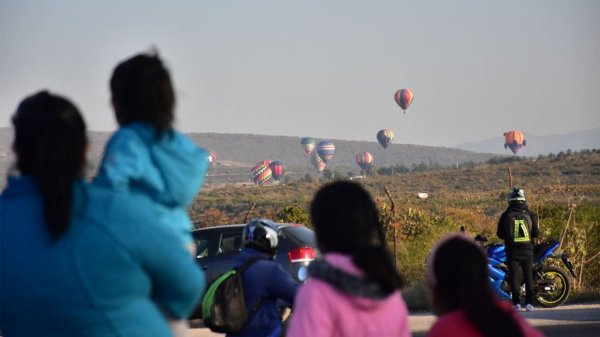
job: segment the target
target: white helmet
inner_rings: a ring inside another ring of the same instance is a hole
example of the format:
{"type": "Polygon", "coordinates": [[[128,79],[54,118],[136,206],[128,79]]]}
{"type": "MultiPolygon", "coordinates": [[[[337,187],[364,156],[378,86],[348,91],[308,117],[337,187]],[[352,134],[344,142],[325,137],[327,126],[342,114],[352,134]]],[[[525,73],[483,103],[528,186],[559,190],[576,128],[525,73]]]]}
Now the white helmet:
{"type": "Polygon", "coordinates": [[[509,202],[516,201],[521,201],[525,202],[526,200],[525,194],[524,190],[523,190],[518,187],[514,187],[509,191],[507,199],[509,202]]]}
{"type": "Polygon", "coordinates": [[[277,227],[271,220],[265,219],[253,219],[248,223],[244,229],[242,239],[243,244],[256,249],[267,254],[272,255],[276,253],[278,245],[278,233],[279,231],[277,227]]]}

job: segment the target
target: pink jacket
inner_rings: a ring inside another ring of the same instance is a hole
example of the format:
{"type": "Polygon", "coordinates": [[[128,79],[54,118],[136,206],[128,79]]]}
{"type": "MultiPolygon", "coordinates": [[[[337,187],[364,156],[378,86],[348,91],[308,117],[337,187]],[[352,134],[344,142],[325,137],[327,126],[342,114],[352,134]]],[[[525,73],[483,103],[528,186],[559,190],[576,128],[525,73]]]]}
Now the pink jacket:
{"type": "MultiPolygon", "coordinates": [[[[482,336],[468,320],[463,310],[454,310],[439,317],[430,330],[427,335],[427,337],[480,337],[482,336]]],[[[506,310],[512,312],[513,316],[517,321],[523,332],[525,337],[545,337],[542,333],[534,328],[517,312],[506,302],[501,302],[501,306],[506,310]]]]}
{"type": "MultiPolygon", "coordinates": [[[[320,280],[311,278],[301,287],[296,295],[292,318],[286,336],[290,337],[321,336],[335,336],[339,337],[350,336],[354,337],[369,336],[386,337],[384,336],[405,337],[410,336],[407,307],[399,290],[382,300],[378,300],[344,294],[338,291],[328,284],[320,280]]],[[[352,262],[349,256],[335,253],[325,254],[325,261],[334,266],[350,274],[359,275],[364,275],[352,262]]]]}

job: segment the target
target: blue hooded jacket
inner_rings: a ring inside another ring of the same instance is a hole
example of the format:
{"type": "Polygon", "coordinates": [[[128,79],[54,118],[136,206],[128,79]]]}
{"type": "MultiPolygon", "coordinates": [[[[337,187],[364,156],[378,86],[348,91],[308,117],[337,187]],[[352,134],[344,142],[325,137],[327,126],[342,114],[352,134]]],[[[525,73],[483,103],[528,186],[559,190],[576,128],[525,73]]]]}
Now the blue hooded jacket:
{"type": "Polygon", "coordinates": [[[201,187],[208,167],[208,152],[194,145],[191,140],[181,133],[174,131],[167,131],[157,138],[154,127],[148,123],[134,122],[123,126],[112,136],[107,145],[98,174],[93,182],[99,186],[107,187],[121,192],[145,195],[169,211],[165,213],[168,218],[166,222],[171,224],[185,245],[191,242],[190,232],[193,225],[186,211],[186,207],[191,203],[201,187]]]}
{"type": "Polygon", "coordinates": [[[244,272],[243,276],[244,292],[246,305],[249,311],[262,299],[263,303],[253,315],[249,317],[248,325],[239,333],[230,333],[225,336],[229,337],[265,336],[278,336],[282,333],[281,316],[281,310],[287,306],[292,307],[296,291],[298,286],[289,274],[278,264],[271,259],[268,255],[249,247],[244,247],[234,260],[234,267],[239,267],[246,261],[255,257],[261,257],[265,258],[254,263],[244,272]],[[284,306],[280,305],[282,300],[288,303],[284,306]]]}
{"type": "Polygon", "coordinates": [[[65,336],[108,337],[137,336],[158,337],[173,336],[164,314],[177,319],[185,319],[195,307],[205,288],[204,274],[167,225],[159,223],[161,209],[152,206],[153,202],[146,197],[127,195],[80,182],[74,185],[73,208],[69,229],[57,241],[51,238],[43,214],[44,205],[35,178],[26,175],[19,177],[10,177],[6,188],[0,196],[0,328],[3,336],[65,336]]]}

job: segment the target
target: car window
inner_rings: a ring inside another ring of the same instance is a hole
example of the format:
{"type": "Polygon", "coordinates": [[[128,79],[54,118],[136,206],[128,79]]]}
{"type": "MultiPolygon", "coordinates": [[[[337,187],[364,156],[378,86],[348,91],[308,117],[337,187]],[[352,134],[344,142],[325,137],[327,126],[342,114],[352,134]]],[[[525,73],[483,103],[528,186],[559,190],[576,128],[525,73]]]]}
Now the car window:
{"type": "Polygon", "coordinates": [[[218,246],[217,255],[229,254],[233,253],[234,254],[238,253],[241,248],[242,242],[242,231],[241,229],[238,231],[227,231],[220,234],[219,244],[218,246]]]}
{"type": "Polygon", "coordinates": [[[209,245],[210,239],[209,241],[209,236],[199,236],[194,238],[196,247],[196,258],[205,258],[209,256],[209,245]]]}

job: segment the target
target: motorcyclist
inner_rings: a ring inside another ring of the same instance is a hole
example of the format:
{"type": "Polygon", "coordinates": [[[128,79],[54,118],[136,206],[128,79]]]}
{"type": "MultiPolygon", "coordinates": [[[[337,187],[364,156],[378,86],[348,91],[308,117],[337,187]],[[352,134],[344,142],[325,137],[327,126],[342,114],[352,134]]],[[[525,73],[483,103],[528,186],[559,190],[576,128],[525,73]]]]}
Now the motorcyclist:
{"type": "Polygon", "coordinates": [[[237,333],[229,333],[226,337],[257,336],[280,336],[282,332],[281,314],[286,305],[292,307],[297,288],[297,284],[287,272],[273,260],[276,254],[278,246],[278,228],[271,220],[263,219],[253,219],[244,228],[242,239],[243,248],[234,260],[234,267],[238,267],[251,259],[260,258],[255,262],[243,273],[243,281],[246,306],[250,312],[248,322],[243,330],[237,333]]]}
{"type": "Polygon", "coordinates": [[[534,212],[530,211],[526,203],[525,192],[518,187],[514,187],[509,191],[507,199],[509,204],[505,212],[502,213],[498,223],[497,236],[505,242],[508,269],[509,273],[509,282],[511,290],[513,304],[517,310],[521,309],[520,290],[521,273],[524,278],[526,290],[525,310],[529,311],[533,311],[533,277],[532,273],[534,253],[534,239],[539,236],[538,217],[534,212]]]}

